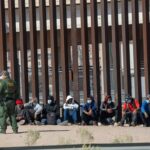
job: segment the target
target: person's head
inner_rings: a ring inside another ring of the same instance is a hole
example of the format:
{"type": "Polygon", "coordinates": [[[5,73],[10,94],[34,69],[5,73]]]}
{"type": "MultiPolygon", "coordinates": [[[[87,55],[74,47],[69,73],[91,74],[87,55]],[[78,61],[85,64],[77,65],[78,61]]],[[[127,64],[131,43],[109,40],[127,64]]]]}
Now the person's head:
{"type": "Polygon", "coordinates": [[[23,104],[23,100],[21,99],[16,99],[16,105],[18,109],[21,109],[25,106],[23,104]]]}
{"type": "Polygon", "coordinates": [[[88,96],[87,99],[87,103],[91,104],[94,100],[93,96],[88,96]]]}
{"type": "Polygon", "coordinates": [[[0,79],[4,80],[2,79],[10,78],[9,72],[5,70],[4,70],[1,72],[0,79]]]}
{"type": "Polygon", "coordinates": [[[132,97],[128,95],[128,96],[125,97],[125,102],[128,103],[132,103],[133,99],[132,97]]]}
{"type": "Polygon", "coordinates": [[[148,94],[146,98],[148,98],[146,99],[150,101],[150,94],[148,94]]]}
{"type": "Polygon", "coordinates": [[[32,103],[34,104],[38,103],[38,99],[35,97],[32,98],[32,103]]]}
{"type": "Polygon", "coordinates": [[[73,97],[70,95],[68,95],[66,99],[66,103],[69,103],[67,104],[72,103],[73,103],[73,97]]]}
{"type": "Polygon", "coordinates": [[[105,96],[104,102],[109,103],[111,103],[112,99],[113,98],[109,95],[105,96]]]}
{"type": "Polygon", "coordinates": [[[54,103],[54,97],[50,95],[49,97],[48,95],[48,98],[47,103],[50,104],[54,103]]]}

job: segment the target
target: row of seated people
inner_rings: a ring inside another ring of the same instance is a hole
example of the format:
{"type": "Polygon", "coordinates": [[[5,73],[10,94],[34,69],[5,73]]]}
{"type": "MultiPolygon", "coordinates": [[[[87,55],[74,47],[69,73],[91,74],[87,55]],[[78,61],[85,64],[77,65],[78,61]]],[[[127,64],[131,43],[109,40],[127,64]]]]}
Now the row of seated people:
{"type": "Polygon", "coordinates": [[[141,108],[138,101],[138,100],[131,97],[132,96],[127,96],[125,99],[124,103],[122,105],[122,117],[120,122],[118,122],[118,117],[117,119],[118,113],[118,109],[115,103],[115,99],[114,102],[111,97],[112,96],[107,95],[102,103],[100,107],[100,113],[97,112],[97,109],[96,104],[93,97],[91,96],[88,97],[86,103],[82,106],[81,107],[81,119],[77,116],[80,116],[80,106],[78,102],[74,100],[74,99],[71,95],[67,95],[66,101],[63,105],[63,119],[59,118],[60,111],[59,113],[59,108],[55,102],[54,98],[53,96],[49,96],[47,102],[47,104],[43,106],[39,104],[36,98],[33,98],[31,102],[23,104],[23,101],[20,99],[16,100],[16,106],[17,118],[16,116],[17,121],[21,124],[56,124],[65,125],[69,122],[73,124],[77,124],[80,121],[82,125],[97,125],[99,121],[101,125],[102,124],[107,125],[112,125],[116,124],[122,126],[125,124],[123,123],[130,123],[128,124],[134,126],[139,123],[143,123],[144,126],[150,126],[150,95],[146,96],[148,97],[142,102],[141,108]]]}

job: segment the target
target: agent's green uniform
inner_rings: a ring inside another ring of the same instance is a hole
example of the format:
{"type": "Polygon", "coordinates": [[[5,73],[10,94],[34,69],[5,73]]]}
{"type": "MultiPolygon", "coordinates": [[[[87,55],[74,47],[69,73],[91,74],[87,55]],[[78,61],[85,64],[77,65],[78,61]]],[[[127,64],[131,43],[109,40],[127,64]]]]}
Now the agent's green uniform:
{"type": "Polygon", "coordinates": [[[17,88],[16,84],[14,80],[10,79],[7,77],[6,79],[0,80],[0,133],[5,133],[7,128],[7,124],[6,123],[7,117],[9,117],[14,134],[18,132],[18,128],[16,119],[15,108],[15,102],[17,94],[17,88]]]}

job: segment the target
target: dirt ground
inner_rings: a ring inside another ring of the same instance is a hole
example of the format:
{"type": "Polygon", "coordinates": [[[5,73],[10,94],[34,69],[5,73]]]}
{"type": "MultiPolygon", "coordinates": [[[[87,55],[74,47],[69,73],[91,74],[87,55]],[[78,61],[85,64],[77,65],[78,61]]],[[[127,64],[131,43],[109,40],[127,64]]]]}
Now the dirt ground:
{"type": "Polygon", "coordinates": [[[66,144],[97,143],[145,143],[150,142],[150,128],[140,126],[134,127],[125,127],[103,126],[88,126],[72,125],[68,126],[52,125],[39,126],[31,125],[27,125],[23,126],[19,126],[19,133],[17,134],[13,134],[10,126],[8,127],[7,132],[6,134],[0,134],[0,147],[7,147],[28,146],[33,146],[58,145],[66,144]]]}

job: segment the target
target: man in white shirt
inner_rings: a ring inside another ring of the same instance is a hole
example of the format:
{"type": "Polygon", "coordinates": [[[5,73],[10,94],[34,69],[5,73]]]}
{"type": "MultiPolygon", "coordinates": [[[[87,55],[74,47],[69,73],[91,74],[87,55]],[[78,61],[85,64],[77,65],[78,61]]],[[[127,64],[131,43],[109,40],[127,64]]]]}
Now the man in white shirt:
{"type": "Polygon", "coordinates": [[[77,121],[77,113],[79,105],[75,102],[73,97],[70,95],[68,95],[66,99],[66,101],[63,105],[64,113],[64,121],[68,120],[69,121],[72,123],[76,123],[77,121]]]}
{"type": "Polygon", "coordinates": [[[42,112],[43,108],[42,107],[38,102],[37,98],[36,97],[32,98],[32,100],[28,103],[24,104],[24,107],[30,110],[31,116],[32,116],[34,121],[35,121],[36,124],[39,124],[36,122],[40,121],[40,115],[42,112]]]}

